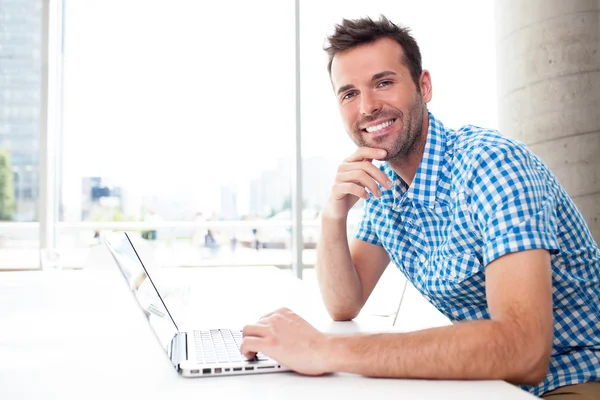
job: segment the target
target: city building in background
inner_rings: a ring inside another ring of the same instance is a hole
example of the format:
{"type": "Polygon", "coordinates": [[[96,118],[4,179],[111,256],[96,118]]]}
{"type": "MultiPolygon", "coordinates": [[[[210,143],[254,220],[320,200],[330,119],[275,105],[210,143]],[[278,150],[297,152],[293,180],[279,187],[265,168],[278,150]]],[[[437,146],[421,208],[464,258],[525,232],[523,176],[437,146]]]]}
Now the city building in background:
{"type": "Polygon", "coordinates": [[[40,0],[0,0],[0,148],[7,149],[11,160],[16,208],[14,221],[33,221],[37,219],[40,135],[41,83],[41,53],[42,9],[40,0]]]}
{"type": "Polygon", "coordinates": [[[126,220],[123,204],[123,197],[121,188],[100,177],[88,177],[82,179],[82,200],[81,221],[113,221],[126,220]]]}
{"type": "MultiPolygon", "coordinates": [[[[290,208],[291,167],[289,162],[280,160],[276,168],[264,171],[250,183],[250,213],[268,217],[290,208]]],[[[319,211],[323,209],[326,204],[335,176],[337,165],[336,161],[320,156],[316,156],[303,159],[302,167],[303,185],[303,207],[309,209],[319,211]]]]}
{"type": "Polygon", "coordinates": [[[238,207],[238,191],[236,185],[226,185],[221,187],[221,213],[220,211],[221,218],[228,220],[236,220],[240,218],[240,211],[238,207]]]}

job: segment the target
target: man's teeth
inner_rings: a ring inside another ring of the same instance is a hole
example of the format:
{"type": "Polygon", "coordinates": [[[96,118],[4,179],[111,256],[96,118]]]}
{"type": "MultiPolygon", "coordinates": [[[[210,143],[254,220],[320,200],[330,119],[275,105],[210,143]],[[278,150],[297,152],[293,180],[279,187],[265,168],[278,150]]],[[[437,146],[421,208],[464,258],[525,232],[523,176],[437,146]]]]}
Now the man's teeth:
{"type": "Polygon", "coordinates": [[[380,130],[392,125],[393,121],[392,120],[382,123],[375,126],[367,127],[366,130],[368,133],[372,133],[380,130]]]}

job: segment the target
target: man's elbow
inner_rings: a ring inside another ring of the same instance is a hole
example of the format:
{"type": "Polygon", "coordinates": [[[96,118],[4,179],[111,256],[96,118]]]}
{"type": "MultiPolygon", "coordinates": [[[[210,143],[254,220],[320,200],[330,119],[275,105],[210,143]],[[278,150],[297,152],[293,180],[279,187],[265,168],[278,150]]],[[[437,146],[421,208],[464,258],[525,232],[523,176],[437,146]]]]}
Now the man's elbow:
{"type": "Polygon", "coordinates": [[[324,296],[323,298],[325,307],[332,320],[337,321],[348,321],[354,319],[360,312],[363,306],[363,304],[357,300],[347,299],[343,301],[328,301],[328,298],[324,296]]]}
{"type": "Polygon", "coordinates": [[[516,383],[524,385],[532,385],[534,386],[540,384],[544,380],[547,375],[549,367],[549,362],[544,366],[540,366],[525,372],[520,379],[516,383]]]}
{"type": "Polygon", "coordinates": [[[538,385],[546,378],[549,369],[551,354],[551,345],[550,347],[536,350],[529,351],[526,357],[522,361],[520,371],[516,371],[514,382],[515,383],[523,385],[538,385]]]}
{"type": "Polygon", "coordinates": [[[360,309],[353,308],[355,309],[346,308],[348,309],[329,309],[328,307],[328,312],[331,318],[335,321],[349,321],[353,319],[359,314],[360,310],[360,309]]]}

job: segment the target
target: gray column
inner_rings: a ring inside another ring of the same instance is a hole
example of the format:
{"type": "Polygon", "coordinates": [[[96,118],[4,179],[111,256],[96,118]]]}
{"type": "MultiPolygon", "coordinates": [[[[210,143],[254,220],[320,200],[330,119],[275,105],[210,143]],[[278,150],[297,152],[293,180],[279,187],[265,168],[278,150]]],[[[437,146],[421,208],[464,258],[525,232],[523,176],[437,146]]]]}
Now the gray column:
{"type": "Polygon", "coordinates": [[[600,0],[495,0],[498,86],[499,106],[499,123],[502,133],[525,143],[548,165],[580,209],[597,243],[600,241],[600,0]]]}

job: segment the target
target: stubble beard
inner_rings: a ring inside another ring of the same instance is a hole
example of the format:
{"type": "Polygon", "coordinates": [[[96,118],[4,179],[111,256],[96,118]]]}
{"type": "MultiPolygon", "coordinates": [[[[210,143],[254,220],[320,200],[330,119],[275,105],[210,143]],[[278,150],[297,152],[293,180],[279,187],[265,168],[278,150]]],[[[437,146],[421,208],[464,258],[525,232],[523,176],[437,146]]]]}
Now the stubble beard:
{"type": "Polygon", "coordinates": [[[408,119],[401,110],[383,111],[365,118],[358,122],[353,130],[354,141],[360,147],[366,147],[383,149],[387,151],[387,156],[380,160],[388,162],[402,162],[402,160],[407,160],[414,150],[422,134],[423,118],[423,110],[424,104],[417,100],[408,113],[408,119]],[[374,121],[378,119],[399,119],[401,123],[401,127],[399,131],[390,133],[384,136],[371,138],[368,143],[365,139],[364,132],[358,127],[370,122],[374,121]],[[390,135],[396,135],[396,139],[393,143],[386,145],[390,135]]]}

